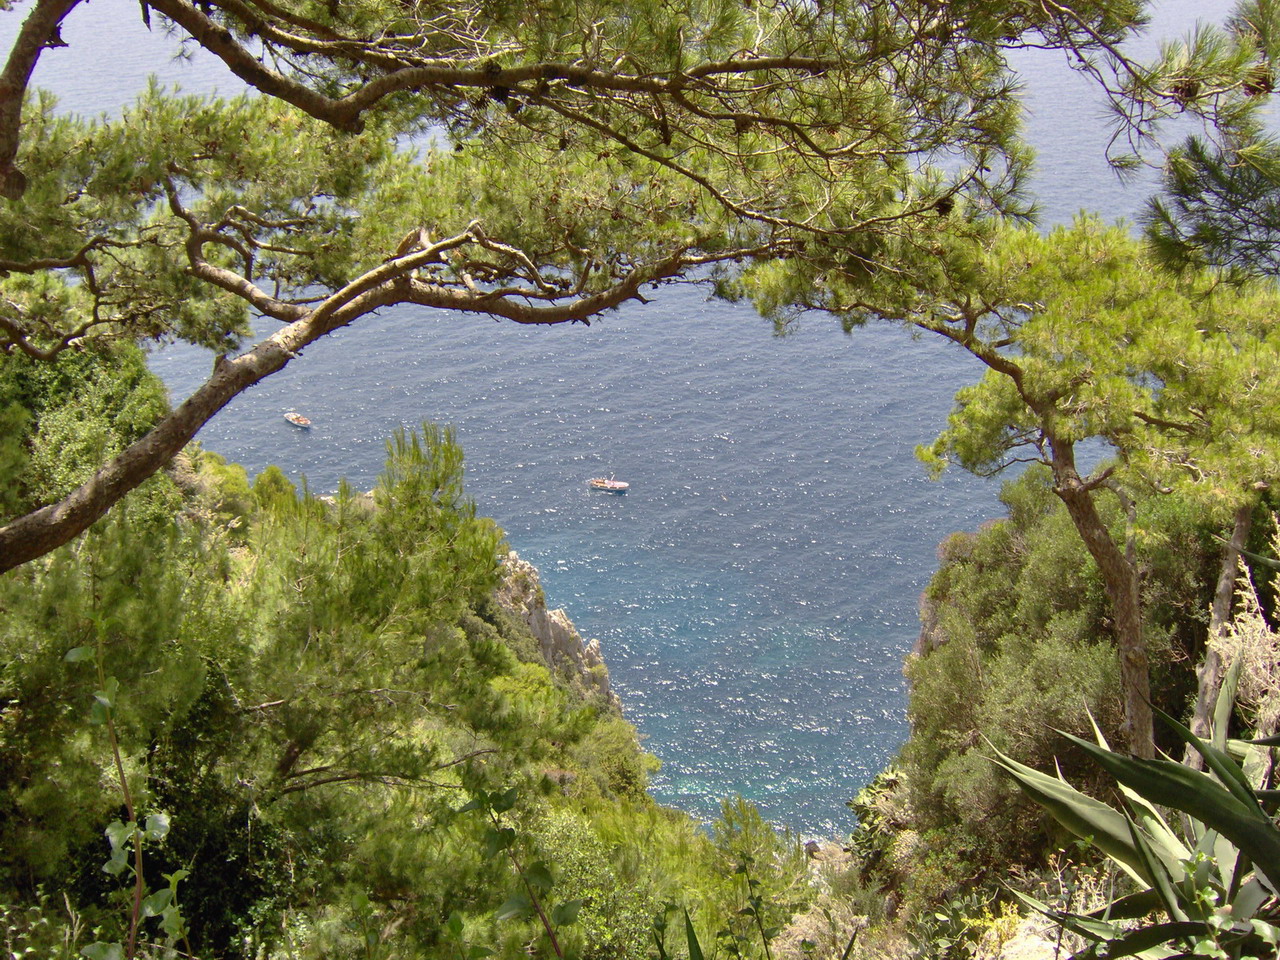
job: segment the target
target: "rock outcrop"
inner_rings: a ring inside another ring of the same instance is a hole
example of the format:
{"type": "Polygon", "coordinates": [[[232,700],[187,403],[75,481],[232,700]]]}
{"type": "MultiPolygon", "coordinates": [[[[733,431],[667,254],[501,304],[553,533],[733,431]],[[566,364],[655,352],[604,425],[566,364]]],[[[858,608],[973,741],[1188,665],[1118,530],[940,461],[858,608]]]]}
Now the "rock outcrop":
{"type": "Polygon", "coordinates": [[[621,711],[621,703],[611,688],[608,673],[598,639],[584,640],[563,609],[548,610],[537,569],[512,551],[504,562],[504,577],[497,593],[498,602],[510,613],[523,621],[538,642],[543,658],[552,670],[589,695],[602,699],[612,710],[621,711]]]}

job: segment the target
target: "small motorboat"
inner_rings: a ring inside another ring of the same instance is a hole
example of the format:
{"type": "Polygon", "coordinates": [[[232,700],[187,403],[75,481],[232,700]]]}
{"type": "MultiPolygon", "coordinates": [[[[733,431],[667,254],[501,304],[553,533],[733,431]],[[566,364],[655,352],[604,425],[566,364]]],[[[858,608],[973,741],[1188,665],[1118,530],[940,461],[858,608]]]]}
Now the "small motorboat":
{"type": "Polygon", "coordinates": [[[594,489],[612,493],[625,493],[629,488],[629,484],[610,477],[608,478],[593,478],[588,481],[590,486],[594,489]]]}
{"type": "Polygon", "coordinates": [[[284,419],[291,424],[302,429],[309,429],[312,424],[310,419],[294,411],[290,411],[284,414],[284,419]]]}

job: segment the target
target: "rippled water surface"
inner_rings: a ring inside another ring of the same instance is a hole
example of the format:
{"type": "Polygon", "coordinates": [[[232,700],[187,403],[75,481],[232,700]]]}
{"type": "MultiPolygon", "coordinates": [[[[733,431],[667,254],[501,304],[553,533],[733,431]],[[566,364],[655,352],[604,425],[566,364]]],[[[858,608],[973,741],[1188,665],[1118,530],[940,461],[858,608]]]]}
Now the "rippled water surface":
{"type": "MultiPolygon", "coordinates": [[[[911,455],[942,424],[952,393],[975,373],[939,344],[915,341],[895,327],[872,327],[849,337],[817,318],[780,340],[759,320],[687,289],[587,328],[525,329],[464,318],[394,312],[308,348],[303,359],[234,403],[200,434],[204,444],[254,468],[273,461],[325,491],[344,475],[360,486],[371,483],[383,457],[384,438],[397,427],[427,418],[455,425],[467,455],[467,487],[525,557],[540,566],[550,603],[565,606],[585,636],[599,637],[626,710],[665,765],[656,783],[659,796],[706,815],[726,792],[742,791],[779,819],[814,830],[835,827],[853,790],[883,763],[903,737],[901,660],[916,631],[916,597],[933,566],[935,543],[951,529],[970,528],[995,512],[991,488],[964,476],[931,484],[911,455]],[[622,496],[589,490],[586,479],[614,473],[632,485],[622,496]],[[280,417],[291,406],[308,413],[315,428],[299,432],[280,417]]],[[[204,367],[181,351],[158,355],[154,366],[181,394],[204,367]]]]}
{"type": "MultiPolygon", "coordinates": [[[[373,483],[391,431],[429,419],[454,425],[466,451],[468,491],[506,529],[511,545],[540,567],[550,604],[565,607],[585,636],[599,638],[627,713],[664,764],[654,783],[658,798],[709,818],[723,796],[739,792],[757,801],[767,816],[810,833],[847,830],[852,821],[844,802],[890,758],[906,734],[901,663],[917,632],[917,596],[933,570],[938,540],[999,513],[995,485],[959,475],[930,483],[911,452],[941,429],[954,391],[980,373],[958,353],[884,325],[845,336],[828,319],[808,318],[791,337],[779,338],[748,309],[708,301],[701,287],[664,289],[650,305],[633,305],[589,327],[530,329],[460,316],[401,310],[370,318],[309,348],[302,359],[237,400],[201,432],[200,442],[255,471],[272,462],[324,492],[344,476],[360,487],[373,483]],[[600,473],[628,480],[632,490],[623,497],[590,491],[585,480],[600,473]],[[292,407],[313,418],[314,429],[300,432],[281,418],[292,407]]],[[[1027,55],[1029,127],[1042,155],[1040,187],[1046,221],[1064,220],[1082,206],[1117,215],[1135,210],[1145,187],[1121,188],[1103,162],[1097,104],[1086,81],[1057,65],[1027,55]]],[[[137,19],[133,0],[97,0],[74,13],[63,34],[73,47],[46,56],[37,79],[63,93],[65,107],[88,113],[115,108],[157,63],[190,90],[236,89],[214,63],[164,64],[172,48],[167,38],[118,26],[137,19]],[[114,48],[92,62],[74,53],[91,37],[114,48]]],[[[212,360],[196,350],[170,348],[153,359],[178,399],[204,378],[212,360]]],[[[1220,13],[1228,3],[1161,4],[1167,20],[1220,13]]]]}

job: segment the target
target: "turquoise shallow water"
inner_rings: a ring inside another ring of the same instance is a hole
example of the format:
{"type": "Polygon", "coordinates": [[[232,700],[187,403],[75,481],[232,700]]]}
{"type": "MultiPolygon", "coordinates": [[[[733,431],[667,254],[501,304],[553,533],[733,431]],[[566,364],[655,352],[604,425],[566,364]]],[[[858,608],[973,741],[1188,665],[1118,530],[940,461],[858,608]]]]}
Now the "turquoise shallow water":
{"type": "MultiPolygon", "coordinates": [[[[872,326],[846,338],[831,321],[812,316],[784,339],[746,309],[707,301],[701,287],[667,289],[588,328],[528,329],[467,317],[392,311],[318,343],[288,369],[237,400],[201,432],[200,442],[255,471],[272,462],[324,492],[344,476],[360,487],[374,481],[391,431],[429,419],[455,425],[467,454],[467,484],[483,511],[500,521],[514,547],[540,567],[550,604],[565,607],[585,635],[599,638],[626,711],[664,765],[654,782],[657,797],[704,817],[714,816],[719,798],[739,791],[759,803],[767,817],[812,834],[849,829],[846,801],[891,756],[906,735],[901,663],[917,632],[917,596],[936,565],[936,543],[999,513],[995,485],[963,476],[928,482],[911,451],[942,428],[954,390],[980,375],[960,354],[887,326],[872,326]],[[592,492],[585,480],[603,472],[632,483],[625,497],[592,492]],[[316,421],[309,433],[288,426],[280,415],[294,407],[316,421]]],[[[1045,222],[1062,221],[1083,206],[1115,216],[1133,213],[1146,190],[1142,181],[1124,188],[1108,172],[1101,151],[1100,107],[1085,79],[1030,53],[1018,60],[1028,79],[1028,128],[1042,155],[1038,185],[1045,222]]],[[[66,108],[87,113],[116,109],[173,50],[172,40],[141,29],[133,0],[97,0],[76,11],[63,32],[72,49],[47,55],[36,78],[61,93],[66,108]],[[76,53],[90,39],[109,48],[91,59],[76,53]]],[[[172,348],[152,358],[178,399],[205,376],[212,360],[198,351],[172,348]]],[[[236,89],[217,64],[198,61],[165,65],[165,76],[191,90],[236,89]]],[[[1183,1],[1158,5],[1168,23],[1223,12],[1230,4],[1183,1]]],[[[0,17],[0,37],[14,29],[13,14],[0,17]]]]}

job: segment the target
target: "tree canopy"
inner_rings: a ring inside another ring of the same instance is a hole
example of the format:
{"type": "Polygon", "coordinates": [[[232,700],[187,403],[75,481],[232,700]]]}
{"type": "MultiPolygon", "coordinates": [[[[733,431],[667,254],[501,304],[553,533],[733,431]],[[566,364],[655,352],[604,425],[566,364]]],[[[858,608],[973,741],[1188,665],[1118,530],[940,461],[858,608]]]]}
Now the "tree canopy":
{"type": "MultiPolygon", "coordinates": [[[[1165,490],[1182,484],[1223,522],[1280,476],[1280,326],[1280,300],[1270,283],[1224,285],[1215,273],[1197,270],[1180,277],[1161,271],[1126,229],[1087,218],[1048,233],[990,225],[987,236],[940,239],[930,261],[913,275],[884,273],[812,287],[813,304],[844,315],[850,328],[875,317],[890,318],[957,344],[988,367],[980,383],[960,390],[947,429],[921,455],[938,469],[953,461],[978,474],[992,475],[1017,462],[1039,462],[1051,468],[1055,490],[1102,575],[1112,609],[1125,689],[1129,748],[1148,757],[1155,748],[1134,528],[1117,533],[1098,511],[1097,496],[1114,494],[1128,510],[1138,490],[1165,490]],[[1090,469],[1081,464],[1080,445],[1101,440],[1118,459],[1090,469]]],[[[757,297],[778,299],[774,287],[798,283],[791,270],[766,267],[743,279],[762,288],[757,297]]]]}
{"type": "Polygon", "coordinates": [[[990,214],[1022,216],[1028,209],[1019,191],[1025,163],[1006,52],[1027,44],[1102,52],[1142,22],[1138,3],[906,2],[484,4],[173,2],[142,3],[142,16],[171,26],[221,59],[252,88],[253,98],[226,102],[179,98],[155,85],[121,118],[87,122],[60,115],[48,97],[26,90],[33,64],[61,43],[58,25],[79,6],[74,0],[37,0],[28,10],[0,77],[0,172],[8,200],[0,210],[3,351],[42,362],[117,340],[189,340],[218,353],[211,377],[133,446],[104,461],[92,480],[57,500],[24,504],[0,531],[0,569],[10,569],[69,540],[165,463],[232,397],[290,362],[311,342],[375,310],[406,303],[527,323],[585,322],[657,285],[696,276],[730,278],[754,262],[802,261],[812,277],[915,270],[940,229],[956,232],[990,214]],[[282,324],[272,336],[236,355],[254,315],[282,324]]]}

